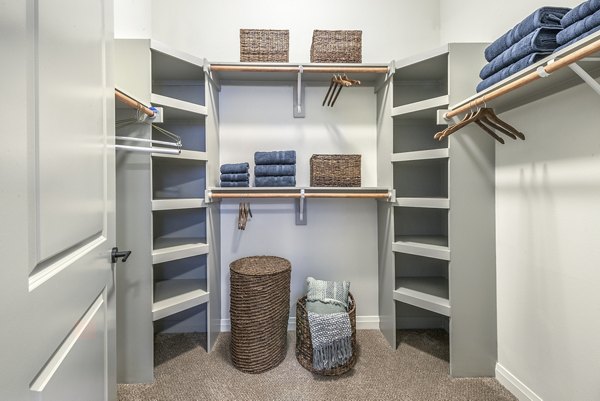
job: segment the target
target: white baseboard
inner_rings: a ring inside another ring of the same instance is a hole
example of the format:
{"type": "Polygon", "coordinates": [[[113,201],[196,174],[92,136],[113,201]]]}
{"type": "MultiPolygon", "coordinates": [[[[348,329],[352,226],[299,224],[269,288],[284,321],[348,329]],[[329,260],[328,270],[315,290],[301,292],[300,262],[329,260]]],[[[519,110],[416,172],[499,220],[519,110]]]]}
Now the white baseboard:
{"type": "Polygon", "coordinates": [[[516,397],[521,401],[544,401],[538,396],[522,382],[505,368],[501,364],[497,363],[495,370],[496,379],[505,387],[516,397]]]}
{"type": "MultiPolygon", "coordinates": [[[[379,323],[380,321],[379,316],[356,316],[356,326],[357,330],[379,330],[379,323]]],[[[229,332],[231,329],[230,319],[221,319],[220,324],[221,332],[229,332]]],[[[296,317],[290,317],[288,323],[288,331],[295,331],[296,327],[296,317]]]]}

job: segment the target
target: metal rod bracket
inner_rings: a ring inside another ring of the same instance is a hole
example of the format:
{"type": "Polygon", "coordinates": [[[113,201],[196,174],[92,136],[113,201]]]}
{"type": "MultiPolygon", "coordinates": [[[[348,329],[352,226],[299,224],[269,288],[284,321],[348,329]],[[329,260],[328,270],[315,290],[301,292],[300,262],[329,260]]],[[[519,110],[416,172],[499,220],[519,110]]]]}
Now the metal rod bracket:
{"type": "Polygon", "coordinates": [[[302,76],[304,72],[304,68],[301,64],[298,68],[297,80],[297,84],[294,88],[293,95],[294,100],[293,105],[293,118],[305,118],[305,108],[303,102],[305,98],[305,85],[302,80],[302,76]]]}
{"type": "Polygon", "coordinates": [[[300,193],[300,197],[296,199],[296,225],[307,225],[306,207],[306,203],[305,190],[301,188],[300,193]]]}
{"type": "Polygon", "coordinates": [[[600,95],[600,84],[582,68],[576,63],[573,63],[568,66],[572,70],[586,83],[598,94],[600,95]]]}

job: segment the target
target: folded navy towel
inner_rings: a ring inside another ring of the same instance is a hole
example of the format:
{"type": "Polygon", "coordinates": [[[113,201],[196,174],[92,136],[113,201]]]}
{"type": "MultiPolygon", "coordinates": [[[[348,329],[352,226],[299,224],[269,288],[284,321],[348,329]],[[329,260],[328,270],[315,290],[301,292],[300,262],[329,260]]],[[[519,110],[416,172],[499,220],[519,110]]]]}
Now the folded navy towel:
{"type": "Polygon", "coordinates": [[[296,164],[289,164],[287,165],[256,165],[254,170],[255,176],[259,177],[260,176],[295,176],[296,172],[296,164]]]}
{"type": "Polygon", "coordinates": [[[584,2],[577,6],[567,13],[564,16],[561,20],[561,24],[563,28],[565,28],[577,22],[594,13],[600,9],[600,0],[590,0],[584,2]]]}
{"type": "Polygon", "coordinates": [[[294,176],[259,176],[255,178],[255,187],[293,187],[297,184],[294,176]]]}
{"type": "Polygon", "coordinates": [[[221,165],[220,170],[221,174],[242,173],[247,173],[249,169],[249,163],[245,162],[243,163],[229,164],[225,164],[221,165]]]}
{"type": "Polygon", "coordinates": [[[260,152],[255,152],[254,158],[256,165],[271,165],[275,164],[279,165],[296,164],[296,152],[292,150],[287,151],[282,151],[260,152]]]}
{"type": "Polygon", "coordinates": [[[576,22],[567,27],[563,31],[559,32],[556,38],[559,45],[562,45],[576,38],[600,25],[600,10],[576,22]]]}
{"type": "Polygon", "coordinates": [[[543,52],[552,52],[558,47],[557,40],[557,34],[561,33],[561,28],[538,28],[505,51],[483,67],[479,75],[481,79],[485,79],[491,76],[497,72],[532,53],[543,52]]]}
{"type": "Polygon", "coordinates": [[[221,181],[221,187],[249,187],[249,181],[221,181]]]}
{"type": "Polygon", "coordinates": [[[495,41],[486,48],[484,52],[487,61],[491,61],[506,50],[526,36],[538,28],[546,27],[561,27],[561,19],[571,8],[549,7],[542,7],[537,10],[528,16],[518,24],[495,41]]]}
{"type": "Polygon", "coordinates": [[[535,63],[544,58],[550,54],[552,54],[548,52],[543,53],[534,53],[526,56],[509,66],[503,69],[491,76],[480,82],[477,86],[476,91],[479,92],[503,80],[526,67],[535,63]]]}
{"type": "Polygon", "coordinates": [[[598,27],[593,28],[590,30],[573,39],[556,49],[555,51],[558,51],[564,48],[569,46],[574,43],[594,33],[600,30],[600,26],[596,26],[598,27]]]}
{"type": "Polygon", "coordinates": [[[233,182],[238,181],[249,181],[250,174],[248,173],[231,173],[229,174],[222,174],[220,175],[220,179],[222,182],[225,181],[233,182]]]}

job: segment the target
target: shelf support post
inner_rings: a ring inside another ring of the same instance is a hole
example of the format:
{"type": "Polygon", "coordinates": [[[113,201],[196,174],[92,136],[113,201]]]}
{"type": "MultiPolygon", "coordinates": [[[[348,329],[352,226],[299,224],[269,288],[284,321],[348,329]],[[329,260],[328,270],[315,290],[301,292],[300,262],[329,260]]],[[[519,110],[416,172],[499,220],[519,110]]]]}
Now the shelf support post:
{"type": "Polygon", "coordinates": [[[306,207],[306,203],[305,190],[301,188],[300,192],[300,196],[296,201],[296,225],[307,225],[306,207]]]}
{"type": "Polygon", "coordinates": [[[573,63],[568,66],[572,70],[586,83],[598,94],[600,95],[600,84],[581,67],[576,63],[573,63]]]}
{"type": "Polygon", "coordinates": [[[303,101],[305,93],[305,86],[302,81],[302,77],[304,70],[303,66],[301,64],[298,68],[297,80],[297,84],[294,88],[294,94],[293,92],[294,101],[294,105],[293,114],[294,118],[305,118],[305,109],[303,105],[303,101]]]}

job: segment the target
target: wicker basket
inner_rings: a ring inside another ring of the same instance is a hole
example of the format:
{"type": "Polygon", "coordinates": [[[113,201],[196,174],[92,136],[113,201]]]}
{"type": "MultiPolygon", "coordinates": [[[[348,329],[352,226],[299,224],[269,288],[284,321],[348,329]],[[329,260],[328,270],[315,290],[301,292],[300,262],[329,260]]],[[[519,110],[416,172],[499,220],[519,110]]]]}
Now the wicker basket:
{"type": "Polygon", "coordinates": [[[310,186],[319,187],[361,187],[361,155],[349,155],[319,154],[311,156],[310,163],[310,186]]]}
{"type": "Polygon", "coordinates": [[[288,62],[289,58],[289,30],[245,29],[240,29],[240,62],[288,62]]]}
{"type": "Polygon", "coordinates": [[[296,305],[296,357],[299,363],[306,369],[313,373],[329,376],[340,375],[350,370],[356,364],[357,358],[356,325],[356,313],[355,302],[351,293],[349,297],[350,308],[349,312],[352,334],[351,339],[352,351],[352,355],[346,364],[331,369],[323,370],[315,370],[312,365],[313,350],[308,320],[308,316],[306,308],[306,296],[299,299],[296,305]]]}
{"type": "Polygon", "coordinates": [[[284,360],[286,354],[287,340],[287,329],[289,316],[291,263],[285,259],[272,256],[257,256],[243,258],[235,261],[230,264],[231,301],[230,306],[231,330],[231,357],[233,365],[240,370],[249,373],[261,373],[277,366],[284,360]]]}
{"type": "Polygon", "coordinates": [[[358,30],[314,30],[313,33],[310,56],[310,61],[314,63],[362,63],[362,31],[358,30]]]}

